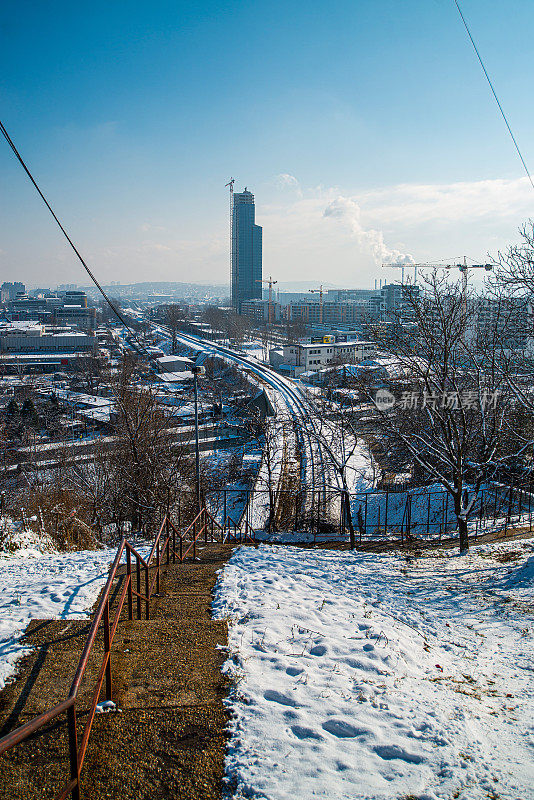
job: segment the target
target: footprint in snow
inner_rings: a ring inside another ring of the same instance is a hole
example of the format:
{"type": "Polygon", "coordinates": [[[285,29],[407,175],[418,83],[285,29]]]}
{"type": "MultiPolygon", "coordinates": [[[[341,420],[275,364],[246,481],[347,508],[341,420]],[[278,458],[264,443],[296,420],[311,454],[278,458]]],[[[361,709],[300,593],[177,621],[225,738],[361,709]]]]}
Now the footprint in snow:
{"type": "Polygon", "coordinates": [[[275,690],[267,690],[264,694],[264,698],[269,701],[276,702],[283,705],[292,706],[296,706],[294,699],[275,690]]]}
{"type": "Polygon", "coordinates": [[[322,724],[322,728],[333,735],[339,738],[346,738],[365,737],[370,735],[370,731],[368,729],[356,727],[347,721],[342,719],[330,719],[322,724]]]}
{"type": "Polygon", "coordinates": [[[424,757],[407,751],[403,748],[397,745],[379,745],[374,747],[374,750],[378,756],[385,760],[389,760],[398,759],[410,763],[418,764],[424,762],[424,757]]]}
{"type": "Polygon", "coordinates": [[[286,669],[286,673],[289,675],[294,677],[301,674],[304,670],[302,668],[294,667],[291,666],[286,669]]]}
{"type": "Polygon", "coordinates": [[[327,652],[327,648],[325,646],[321,645],[316,645],[310,649],[310,654],[313,655],[318,656],[322,656],[327,652]]]}
{"type": "Polygon", "coordinates": [[[313,729],[297,725],[293,725],[295,726],[291,726],[291,730],[296,737],[300,739],[311,739],[322,740],[323,738],[320,734],[313,730],[313,729]]]}

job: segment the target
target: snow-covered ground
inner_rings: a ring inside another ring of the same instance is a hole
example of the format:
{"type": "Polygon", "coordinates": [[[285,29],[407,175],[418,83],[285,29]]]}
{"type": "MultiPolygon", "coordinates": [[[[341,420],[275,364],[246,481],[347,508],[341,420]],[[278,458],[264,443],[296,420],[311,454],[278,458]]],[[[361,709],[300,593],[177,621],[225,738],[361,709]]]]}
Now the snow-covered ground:
{"type": "Polygon", "coordinates": [[[521,800],[534,799],[534,659],[532,614],[534,607],[534,546],[532,540],[477,546],[461,558],[455,551],[433,551],[420,558],[408,560],[402,553],[375,554],[268,546],[237,549],[219,579],[214,606],[216,617],[231,619],[226,670],[236,680],[228,703],[232,713],[231,734],[226,762],[229,796],[278,800],[293,798],[433,800],[437,798],[521,800]]]}
{"type": "Polygon", "coordinates": [[[42,552],[39,541],[29,533],[25,536],[19,536],[19,543],[23,547],[12,553],[0,553],[0,690],[16,671],[18,661],[30,648],[21,644],[20,637],[30,621],[35,618],[84,619],[97,599],[99,593],[107,578],[110,563],[114,557],[117,548],[63,553],[51,552],[42,552]]]}

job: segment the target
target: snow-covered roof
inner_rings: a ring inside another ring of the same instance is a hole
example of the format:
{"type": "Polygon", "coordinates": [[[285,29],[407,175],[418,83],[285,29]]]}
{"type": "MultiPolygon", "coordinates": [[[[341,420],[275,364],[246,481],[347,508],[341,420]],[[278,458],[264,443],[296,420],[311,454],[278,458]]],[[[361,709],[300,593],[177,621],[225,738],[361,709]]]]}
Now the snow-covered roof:
{"type": "Polygon", "coordinates": [[[180,372],[172,372],[162,373],[159,377],[161,381],[173,383],[174,382],[182,382],[187,381],[193,379],[193,373],[188,370],[180,372]]]}
{"type": "Polygon", "coordinates": [[[27,320],[23,321],[0,322],[0,335],[13,335],[32,332],[34,335],[38,335],[42,329],[42,325],[36,320],[27,320]]]}
{"type": "Polygon", "coordinates": [[[184,356],[174,355],[169,355],[165,356],[162,356],[157,359],[157,362],[161,364],[166,364],[168,363],[181,362],[193,364],[193,360],[189,358],[184,356]]]}
{"type": "Polygon", "coordinates": [[[77,404],[81,404],[93,408],[109,407],[114,402],[109,398],[95,395],[91,395],[54,387],[50,389],[37,389],[38,393],[48,395],[53,391],[57,398],[66,402],[77,404]]]}

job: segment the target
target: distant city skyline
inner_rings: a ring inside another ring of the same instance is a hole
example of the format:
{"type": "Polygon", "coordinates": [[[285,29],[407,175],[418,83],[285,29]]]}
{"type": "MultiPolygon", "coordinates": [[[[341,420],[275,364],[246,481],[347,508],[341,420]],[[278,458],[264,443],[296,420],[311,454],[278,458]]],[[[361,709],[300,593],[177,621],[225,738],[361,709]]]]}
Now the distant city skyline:
{"type": "MultiPolygon", "coordinates": [[[[372,287],[375,278],[396,279],[396,272],[380,268],[381,261],[412,257],[417,261],[471,257],[479,261],[518,240],[517,228],[533,215],[534,198],[452,2],[336,0],[328,4],[257,3],[161,2],[124,8],[95,0],[89,12],[60,0],[51,15],[48,3],[36,2],[30,12],[13,4],[0,14],[0,59],[4,123],[98,279],[130,283],[147,279],[222,284],[228,281],[229,250],[228,179],[255,187],[257,223],[264,228],[264,273],[286,281],[307,280],[350,287],[372,287]]],[[[0,278],[33,284],[86,283],[86,277],[5,143],[0,141],[0,278]]],[[[528,163],[534,165],[531,137],[534,115],[530,103],[530,32],[534,25],[534,5],[526,0],[490,5],[482,0],[464,0],[463,7],[528,163]]]]}

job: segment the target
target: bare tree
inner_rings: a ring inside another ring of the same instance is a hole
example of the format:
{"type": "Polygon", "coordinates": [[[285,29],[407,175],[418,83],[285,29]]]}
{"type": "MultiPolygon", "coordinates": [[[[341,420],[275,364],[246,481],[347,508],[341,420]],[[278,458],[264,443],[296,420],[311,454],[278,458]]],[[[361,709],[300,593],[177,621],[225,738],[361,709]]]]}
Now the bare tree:
{"type": "Polygon", "coordinates": [[[175,354],[177,347],[177,334],[182,328],[187,319],[186,311],[179,305],[174,304],[168,306],[165,312],[165,323],[168,327],[172,338],[172,353],[175,354]]]}
{"type": "Polygon", "coordinates": [[[510,247],[504,252],[500,253],[494,263],[494,278],[490,283],[491,295],[489,301],[494,309],[500,309],[498,323],[502,330],[501,343],[504,378],[518,405],[534,416],[534,397],[532,376],[534,372],[534,227],[532,221],[520,227],[521,243],[510,247]]]}
{"type": "Polygon", "coordinates": [[[75,358],[73,367],[75,375],[82,384],[88,394],[97,394],[99,389],[107,378],[104,360],[98,356],[83,356],[75,358]]]}
{"type": "Polygon", "coordinates": [[[534,295],[534,222],[531,220],[519,229],[521,244],[509,246],[504,252],[499,252],[498,257],[493,262],[495,279],[494,283],[502,288],[506,288],[508,294],[515,296],[526,296],[530,298],[534,295]]]}
{"type": "Polygon", "coordinates": [[[225,310],[213,305],[209,305],[204,309],[203,316],[204,321],[209,325],[214,335],[220,334],[224,331],[226,316],[227,312],[225,310]]]}
{"type": "MultiPolygon", "coordinates": [[[[99,311],[101,318],[104,322],[111,322],[113,323],[118,321],[116,314],[106,300],[102,299],[99,304],[99,311]]],[[[120,312],[122,309],[122,301],[116,297],[110,297],[111,303],[112,301],[114,307],[120,312]]]]}
{"type": "Polygon", "coordinates": [[[251,326],[249,319],[241,315],[230,312],[226,315],[225,327],[226,333],[228,338],[233,340],[238,345],[242,345],[246,337],[250,332],[251,326]]]}
{"type": "Polygon", "coordinates": [[[306,335],[306,326],[304,322],[300,319],[287,319],[286,326],[286,336],[288,344],[294,343],[306,335]]]}
{"type": "Polygon", "coordinates": [[[115,428],[116,441],[113,451],[113,468],[116,484],[120,487],[123,499],[133,526],[140,526],[143,522],[153,519],[157,511],[175,502],[180,491],[192,485],[192,470],[191,459],[185,452],[183,447],[174,442],[169,427],[169,418],[159,406],[155,392],[150,388],[139,387],[132,380],[132,363],[125,361],[117,384],[115,400],[117,413],[115,428]]]}
{"type": "Polygon", "coordinates": [[[406,332],[399,323],[397,336],[375,334],[380,350],[392,357],[396,374],[387,389],[374,395],[367,389],[368,397],[375,402],[383,435],[404,448],[426,480],[438,482],[452,498],[462,552],[468,549],[468,518],[474,507],[483,484],[494,475],[497,466],[523,447],[511,439],[507,419],[511,411],[509,394],[503,391],[502,318],[497,315],[486,317],[480,327],[480,298],[465,295],[460,287],[435,273],[426,280],[422,294],[408,293],[407,301],[411,318],[416,326],[416,334],[406,332]]]}
{"type": "Polygon", "coordinates": [[[287,450],[292,431],[292,424],[287,417],[279,414],[275,417],[266,416],[254,409],[243,422],[243,427],[248,437],[256,440],[261,448],[262,452],[262,460],[255,487],[259,491],[266,491],[268,495],[268,512],[267,527],[271,531],[276,530],[277,520],[284,518],[284,509],[288,499],[287,492],[291,487],[292,479],[287,450]]]}
{"type": "MultiPolygon", "coordinates": [[[[355,546],[354,530],[350,502],[350,492],[360,479],[371,476],[365,474],[367,470],[354,464],[354,457],[362,448],[358,426],[358,419],[355,413],[355,402],[350,399],[343,403],[333,402],[323,395],[317,398],[310,394],[307,399],[308,412],[306,430],[316,444],[316,448],[314,457],[316,474],[319,474],[324,486],[335,496],[340,495],[342,512],[344,523],[349,530],[351,547],[355,546]],[[320,455],[322,450],[326,454],[326,458],[320,455]],[[328,473],[328,465],[332,469],[328,473]]],[[[374,481],[375,467],[371,452],[366,448],[369,461],[374,481]]]]}

